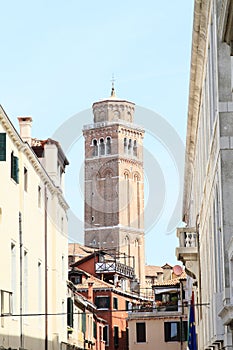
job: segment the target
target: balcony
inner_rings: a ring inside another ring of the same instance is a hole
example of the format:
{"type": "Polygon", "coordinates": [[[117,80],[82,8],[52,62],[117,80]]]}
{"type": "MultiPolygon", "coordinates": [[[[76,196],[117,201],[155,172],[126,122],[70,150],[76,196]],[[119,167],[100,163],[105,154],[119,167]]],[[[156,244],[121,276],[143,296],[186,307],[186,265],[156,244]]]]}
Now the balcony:
{"type": "Polygon", "coordinates": [[[198,242],[196,230],[195,228],[189,228],[185,227],[187,228],[177,228],[177,236],[179,239],[179,246],[176,250],[176,256],[179,261],[182,261],[186,268],[186,272],[193,278],[197,278],[198,268],[198,242]]]}
{"type": "Polygon", "coordinates": [[[116,274],[114,273],[121,275],[122,277],[133,278],[134,276],[134,269],[131,267],[115,261],[106,261],[102,262],[97,262],[95,265],[95,270],[96,274],[116,274]]]}

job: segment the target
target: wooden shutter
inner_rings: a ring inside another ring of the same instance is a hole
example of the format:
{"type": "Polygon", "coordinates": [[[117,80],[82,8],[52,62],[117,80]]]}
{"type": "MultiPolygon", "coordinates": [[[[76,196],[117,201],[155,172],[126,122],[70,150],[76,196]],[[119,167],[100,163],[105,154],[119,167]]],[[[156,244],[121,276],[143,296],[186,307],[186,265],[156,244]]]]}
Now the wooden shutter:
{"type": "Polygon", "coordinates": [[[0,161],[6,161],[6,133],[0,133],[0,161]]]}
{"type": "Polygon", "coordinates": [[[68,297],[70,298],[67,298],[67,324],[68,326],[73,328],[73,302],[72,298],[68,297]]]}

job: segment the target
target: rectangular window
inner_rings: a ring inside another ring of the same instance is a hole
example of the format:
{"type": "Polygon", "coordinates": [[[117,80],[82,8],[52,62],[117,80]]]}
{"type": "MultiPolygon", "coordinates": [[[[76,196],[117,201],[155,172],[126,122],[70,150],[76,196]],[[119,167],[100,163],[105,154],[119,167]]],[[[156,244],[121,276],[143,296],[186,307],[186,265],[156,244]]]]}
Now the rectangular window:
{"type": "Polygon", "coordinates": [[[146,342],[146,326],[145,322],[138,322],[140,323],[136,323],[136,342],[139,343],[146,342]]]}
{"type": "Polygon", "coordinates": [[[24,300],[24,312],[27,313],[28,309],[28,253],[25,249],[24,254],[24,265],[23,278],[23,282],[24,300]]]}
{"type": "Polygon", "coordinates": [[[86,331],[86,315],[84,311],[82,314],[82,332],[85,333],[86,331]]]}
{"type": "Polygon", "coordinates": [[[95,304],[97,307],[97,309],[109,309],[110,307],[110,297],[106,296],[107,297],[103,296],[97,296],[95,299],[95,304]]]}
{"type": "Polygon", "coordinates": [[[28,171],[24,166],[24,191],[27,191],[28,189],[28,171]]]}
{"type": "Polygon", "coordinates": [[[41,208],[41,194],[42,196],[41,192],[41,188],[42,187],[38,186],[38,207],[41,208]]]}
{"type": "Polygon", "coordinates": [[[42,313],[42,268],[40,260],[38,263],[38,312],[41,313],[42,313]]]}
{"type": "Polygon", "coordinates": [[[1,290],[1,315],[11,315],[12,313],[12,293],[8,291],[1,290]]]}
{"type": "Polygon", "coordinates": [[[93,336],[96,340],[97,338],[97,325],[95,321],[93,321],[93,336]]]}
{"type": "Polygon", "coordinates": [[[6,133],[0,133],[0,161],[6,161],[6,133]]]}
{"type": "Polygon", "coordinates": [[[165,342],[180,341],[186,341],[187,339],[187,321],[183,321],[182,323],[180,322],[165,322],[164,324],[164,328],[165,342]]]}
{"type": "Polygon", "coordinates": [[[117,347],[119,346],[119,327],[118,326],[114,326],[114,346],[117,347]]]}
{"type": "Polygon", "coordinates": [[[70,298],[67,298],[67,324],[68,326],[73,328],[73,302],[72,298],[68,297],[70,298]]]}
{"type": "Polygon", "coordinates": [[[107,324],[105,327],[104,325],[103,332],[103,340],[105,341],[105,345],[108,346],[109,346],[109,327],[107,324]]]}
{"type": "Polygon", "coordinates": [[[113,309],[118,310],[118,298],[117,297],[113,297],[113,309]]]}
{"type": "Polygon", "coordinates": [[[12,299],[12,305],[13,313],[16,309],[16,290],[17,286],[16,273],[16,248],[14,243],[11,243],[11,281],[12,299]]]}
{"type": "Polygon", "coordinates": [[[19,162],[18,157],[14,156],[14,154],[12,151],[11,156],[11,178],[17,183],[19,183],[19,162]]]}

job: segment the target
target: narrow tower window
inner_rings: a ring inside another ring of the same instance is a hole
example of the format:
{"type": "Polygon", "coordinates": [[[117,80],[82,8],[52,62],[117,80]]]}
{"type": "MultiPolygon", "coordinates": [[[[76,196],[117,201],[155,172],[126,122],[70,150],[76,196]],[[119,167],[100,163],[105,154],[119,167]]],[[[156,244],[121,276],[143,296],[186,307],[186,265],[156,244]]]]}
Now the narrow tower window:
{"type": "Polygon", "coordinates": [[[98,147],[97,140],[93,140],[93,156],[98,156],[98,147]]]}
{"type": "Polygon", "coordinates": [[[124,138],[124,153],[127,153],[127,138],[124,138]]]}
{"type": "Polygon", "coordinates": [[[106,144],[106,154],[111,154],[111,138],[109,137],[107,137],[106,144]]]}
{"type": "Polygon", "coordinates": [[[132,153],[132,141],[133,140],[129,139],[128,148],[128,154],[131,155],[132,153]]]}
{"type": "Polygon", "coordinates": [[[136,158],[137,156],[137,142],[138,141],[134,140],[133,150],[133,154],[136,158]]]}
{"type": "Polygon", "coordinates": [[[105,155],[105,147],[104,140],[102,137],[100,140],[100,155],[105,155]]]}

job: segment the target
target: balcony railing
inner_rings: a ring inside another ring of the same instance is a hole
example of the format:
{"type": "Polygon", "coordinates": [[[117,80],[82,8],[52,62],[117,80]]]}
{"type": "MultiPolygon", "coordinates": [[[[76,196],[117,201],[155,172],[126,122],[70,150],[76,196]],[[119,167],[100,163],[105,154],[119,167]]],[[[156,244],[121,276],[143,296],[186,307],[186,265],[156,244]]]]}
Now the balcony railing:
{"type": "Polygon", "coordinates": [[[105,262],[99,262],[95,264],[95,270],[97,274],[99,273],[103,274],[108,273],[117,273],[121,275],[129,278],[133,278],[134,276],[134,269],[131,267],[118,262],[112,261],[114,262],[109,262],[103,261],[105,262]]]}
{"type": "Polygon", "coordinates": [[[187,270],[196,275],[197,271],[198,253],[198,236],[196,232],[196,229],[192,227],[187,227],[185,228],[177,228],[177,236],[179,239],[179,246],[176,250],[176,255],[177,259],[183,262],[187,270]]]}

